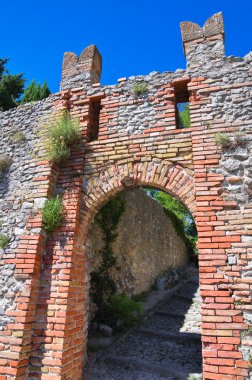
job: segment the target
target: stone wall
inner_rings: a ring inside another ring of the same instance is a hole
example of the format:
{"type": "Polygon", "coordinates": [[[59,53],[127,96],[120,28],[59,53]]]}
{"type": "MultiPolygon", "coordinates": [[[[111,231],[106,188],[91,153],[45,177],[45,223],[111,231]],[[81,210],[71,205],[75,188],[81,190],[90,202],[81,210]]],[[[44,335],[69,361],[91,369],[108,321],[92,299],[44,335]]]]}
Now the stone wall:
{"type": "MultiPolygon", "coordinates": [[[[140,189],[123,192],[121,196],[125,203],[125,210],[119,221],[116,240],[113,244],[113,254],[116,259],[116,263],[111,272],[111,277],[115,282],[118,293],[124,293],[130,296],[138,294],[149,290],[154,283],[157,276],[163,273],[167,270],[179,268],[186,264],[188,260],[187,250],[184,242],[178,235],[171,221],[169,220],[162,207],[142,190],[140,189]]],[[[88,236],[88,253],[90,264],[90,272],[97,270],[100,264],[100,251],[104,245],[103,238],[103,232],[97,223],[93,220],[88,236]]]]}
{"type": "Polygon", "coordinates": [[[1,264],[4,257],[6,265],[0,265],[0,329],[13,319],[6,315],[6,311],[15,308],[14,301],[17,293],[23,289],[24,280],[20,278],[18,279],[14,278],[15,266],[10,263],[13,258],[13,253],[18,247],[20,236],[27,233],[26,225],[28,218],[42,206],[41,194],[37,188],[36,179],[40,174],[36,165],[39,155],[39,149],[40,131],[53,109],[56,96],[51,96],[44,101],[31,103],[9,111],[0,113],[0,158],[7,156],[11,158],[11,164],[8,170],[0,173],[0,233],[9,237],[10,242],[5,250],[0,249],[0,254],[1,264]]]}

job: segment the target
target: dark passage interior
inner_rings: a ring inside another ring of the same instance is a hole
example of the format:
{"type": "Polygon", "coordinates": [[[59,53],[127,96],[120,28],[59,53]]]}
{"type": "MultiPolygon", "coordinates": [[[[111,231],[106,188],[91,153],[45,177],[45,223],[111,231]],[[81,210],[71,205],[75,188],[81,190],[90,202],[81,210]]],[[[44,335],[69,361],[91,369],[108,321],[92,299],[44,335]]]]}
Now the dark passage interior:
{"type": "Polygon", "coordinates": [[[110,201],[99,211],[90,227],[87,245],[89,261],[90,285],[88,359],[85,369],[86,378],[108,380],[119,379],[201,379],[201,361],[200,310],[201,300],[199,292],[196,244],[197,234],[192,216],[184,206],[173,197],[155,189],[135,189],[122,193],[110,201]]]}

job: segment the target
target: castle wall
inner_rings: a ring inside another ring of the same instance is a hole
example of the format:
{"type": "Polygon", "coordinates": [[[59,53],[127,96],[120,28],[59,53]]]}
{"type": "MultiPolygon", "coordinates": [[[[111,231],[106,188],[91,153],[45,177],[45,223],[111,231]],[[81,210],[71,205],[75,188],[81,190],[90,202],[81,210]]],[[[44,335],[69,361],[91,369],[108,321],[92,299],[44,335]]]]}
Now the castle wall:
{"type": "Polygon", "coordinates": [[[18,279],[14,276],[15,266],[12,261],[15,252],[19,247],[20,236],[28,233],[26,224],[30,215],[37,211],[42,205],[46,195],[41,193],[38,188],[39,179],[37,179],[42,173],[37,164],[39,153],[39,142],[41,129],[52,111],[54,106],[55,96],[51,96],[44,101],[31,103],[9,111],[0,113],[0,133],[1,137],[0,152],[0,159],[6,156],[11,157],[11,164],[8,170],[0,172],[0,206],[1,216],[0,233],[8,237],[11,240],[6,249],[0,249],[1,263],[6,262],[1,266],[0,273],[0,316],[1,314],[0,326],[1,330],[9,322],[13,320],[13,317],[6,315],[6,311],[15,309],[15,304],[14,300],[18,292],[24,289],[24,279],[20,278],[18,279]]]}
{"type": "Polygon", "coordinates": [[[63,65],[62,92],[44,101],[0,114],[0,122],[5,135],[1,140],[2,152],[13,155],[14,162],[1,181],[3,224],[0,229],[11,236],[11,244],[1,252],[1,283],[7,283],[1,299],[0,375],[9,379],[81,379],[85,354],[83,348],[86,343],[89,278],[87,274],[86,251],[85,243],[90,221],[104,203],[123,190],[138,186],[147,185],[167,191],[185,204],[195,217],[199,236],[199,264],[202,311],[203,376],[205,380],[220,379],[242,380],[249,378],[249,361],[251,357],[251,339],[248,329],[252,322],[251,315],[251,233],[252,229],[251,212],[251,53],[243,58],[225,57],[222,19],[219,13],[208,20],[203,28],[191,23],[182,24],[182,38],[187,61],[187,69],[120,79],[116,86],[105,86],[95,83],[99,78],[101,62],[94,47],[87,50],[86,61],[69,55],[63,65]],[[74,147],[69,161],[60,167],[30,155],[30,150],[36,150],[36,119],[48,116],[53,108],[69,109],[72,115],[79,118],[82,131],[82,146],[74,147]],[[46,235],[42,228],[40,213],[32,213],[44,199],[57,191],[62,193],[66,216],[62,225],[52,234],[46,235]],[[177,129],[174,87],[187,83],[190,99],[191,129],[177,129]],[[89,139],[94,122],[92,103],[101,99],[99,135],[95,142],[89,139]],[[216,132],[228,134],[233,146],[224,150],[215,143],[216,132]],[[22,129],[29,139],[19,146],[12,141],[12,123],[17,130],[22,129]],[[145,82],[148,90],[138,96],[134,92],[134,85],[145,82]],[[240,146],[234,144],[238,131],[245,143],[240,146]]]}

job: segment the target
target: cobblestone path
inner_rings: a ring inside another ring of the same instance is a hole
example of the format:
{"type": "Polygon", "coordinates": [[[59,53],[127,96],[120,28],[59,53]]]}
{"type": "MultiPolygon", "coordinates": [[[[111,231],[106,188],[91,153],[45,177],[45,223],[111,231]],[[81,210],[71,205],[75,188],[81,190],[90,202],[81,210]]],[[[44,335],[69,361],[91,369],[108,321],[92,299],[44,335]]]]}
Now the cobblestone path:
{"type": "Polygon", "coordinates": [[[108,348],[96,352],[89,355],[88,363],[85,370],[84,380],[156,380],[163,379],[172,380],[201,379],[201,364],[202,360],[201,353],[200,326],[200,308],[201,300],[199,295],[196,269],[190,271],[190,278],[182,283],[181,286],[173,296],[165,299],[150,313],[145,317],[139,325],[108,348]]]}

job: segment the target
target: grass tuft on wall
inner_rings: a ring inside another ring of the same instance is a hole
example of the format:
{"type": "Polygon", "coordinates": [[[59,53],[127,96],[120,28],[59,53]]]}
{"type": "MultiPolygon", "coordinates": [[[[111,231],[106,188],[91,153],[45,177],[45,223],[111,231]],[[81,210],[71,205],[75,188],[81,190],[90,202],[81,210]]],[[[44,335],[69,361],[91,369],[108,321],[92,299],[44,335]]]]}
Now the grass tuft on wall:
{"type": "Polygon", "coordinates": [[[6,236],[8,235],[0,234],[0,248],[2,249],[7,248],[5,247],[9,244],[10,240],[10,237],[6,236]]]}
{"type": "Polygon", "coordinates": [[[48,232],[53,232],[61,223],[63,219],[63,208],[62,199],[60,196],[56,196],[51,198],[46,201],[44,206],[42,210],[42,224],[44,229],[48,232]]]}
{"type": "Polygon", "coordinates": [[[65,161],[70,157],[71,152],[71,148],[76,144],[80,144],[81,136],[80,129],[78,120],[74,119],[70,116],[69,112],[65,111],[63,115],[59,116],[46,127],[46,137],[44,143],[45,148],[46,152],[46,158],[50,161],[55,163],[60,164],[65,161]]]}

